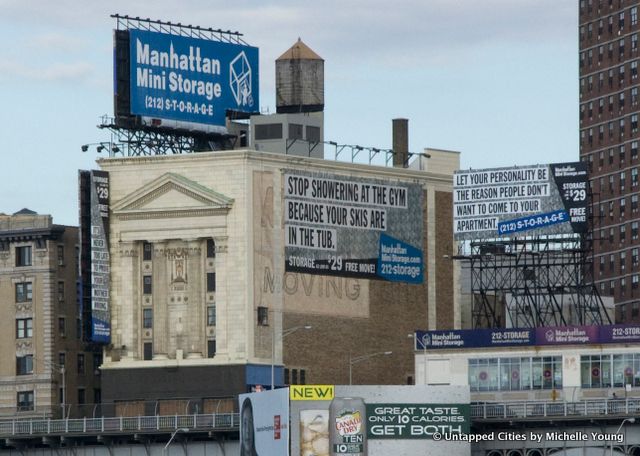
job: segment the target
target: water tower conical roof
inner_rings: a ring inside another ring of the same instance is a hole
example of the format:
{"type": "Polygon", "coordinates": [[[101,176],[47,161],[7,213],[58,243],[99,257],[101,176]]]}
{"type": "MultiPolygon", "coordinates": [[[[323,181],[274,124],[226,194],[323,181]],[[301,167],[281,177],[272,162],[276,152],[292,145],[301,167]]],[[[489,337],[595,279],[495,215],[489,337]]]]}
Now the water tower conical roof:
{"type": "Polygon", "coordinates": [[[276,61],[283,60],[324,60],[310,48],[298,37],[298,41],[290,48],[281,55],[276,61]]]}

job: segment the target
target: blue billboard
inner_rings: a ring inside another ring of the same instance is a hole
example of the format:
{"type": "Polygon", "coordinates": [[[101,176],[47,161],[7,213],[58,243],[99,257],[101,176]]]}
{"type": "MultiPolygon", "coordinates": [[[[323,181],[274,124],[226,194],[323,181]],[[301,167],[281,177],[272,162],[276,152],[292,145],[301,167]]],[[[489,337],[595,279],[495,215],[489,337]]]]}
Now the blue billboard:
{"type": "Polygon", "coordinates": [[[235,43],[221,42],[143,30],[131,29],[129,33],[130,71],[130,110],[132,115],[205,125],[224,126],[226,110],[234,110],[248,112],[259,111],[258,48],[235,43]]]}

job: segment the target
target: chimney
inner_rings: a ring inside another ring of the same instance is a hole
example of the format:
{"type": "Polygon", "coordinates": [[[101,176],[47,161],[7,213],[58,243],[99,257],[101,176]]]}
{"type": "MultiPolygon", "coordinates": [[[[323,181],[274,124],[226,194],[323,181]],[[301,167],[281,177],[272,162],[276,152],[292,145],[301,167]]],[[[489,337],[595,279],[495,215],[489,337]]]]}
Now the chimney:
{"type": "Polygon", "coordinates": [[[408,119],[400,118],[391,120],[393,124],[392,133],[393,165],[395,167],[407,168],[408,164],[408,119]]]}

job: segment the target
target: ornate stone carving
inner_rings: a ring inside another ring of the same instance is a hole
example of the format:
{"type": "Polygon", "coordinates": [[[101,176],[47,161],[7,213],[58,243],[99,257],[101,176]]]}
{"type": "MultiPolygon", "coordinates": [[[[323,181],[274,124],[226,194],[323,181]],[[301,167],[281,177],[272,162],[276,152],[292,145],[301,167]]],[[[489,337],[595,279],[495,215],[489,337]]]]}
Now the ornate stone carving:
{"type": "Polygon", "coordinates": [[[31,340],[17,340],[16,343],[16,356],[24,356],[32,353],[33,349],[33,344],[31,340]]]}
{"type": "Polygon", "coordinates": [[[227,253],[228,249],[228,237],[226,236],[220,236],[218,237],[214,237],[215,247],[215,252],[218,253],[227,253]]]}
{"type": "Polygon", "coordinates": [[[16,311],[19,312],[29,313],[32,312],[32,302],[28,302],[16,303],[16,311]]]}

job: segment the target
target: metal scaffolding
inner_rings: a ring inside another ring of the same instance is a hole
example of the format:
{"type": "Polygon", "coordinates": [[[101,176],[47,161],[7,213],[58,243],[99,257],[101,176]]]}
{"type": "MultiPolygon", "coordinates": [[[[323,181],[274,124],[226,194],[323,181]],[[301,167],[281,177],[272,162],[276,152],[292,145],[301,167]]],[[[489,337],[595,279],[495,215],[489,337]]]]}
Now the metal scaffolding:
{"type": "Polygon", "coordinates": [[[469,253],[455,258],[468,262],[473,299],[472,306],[472,324],[474,328],[501,327],[532,327],[574,325],[611,324],[610,318],[605,310],[602,300],[592,280],[592,262],[590,256],[590,241],[581,235],[566,236],[545,236],[486,241],[473,241],[468,245],[469,253]]]}

